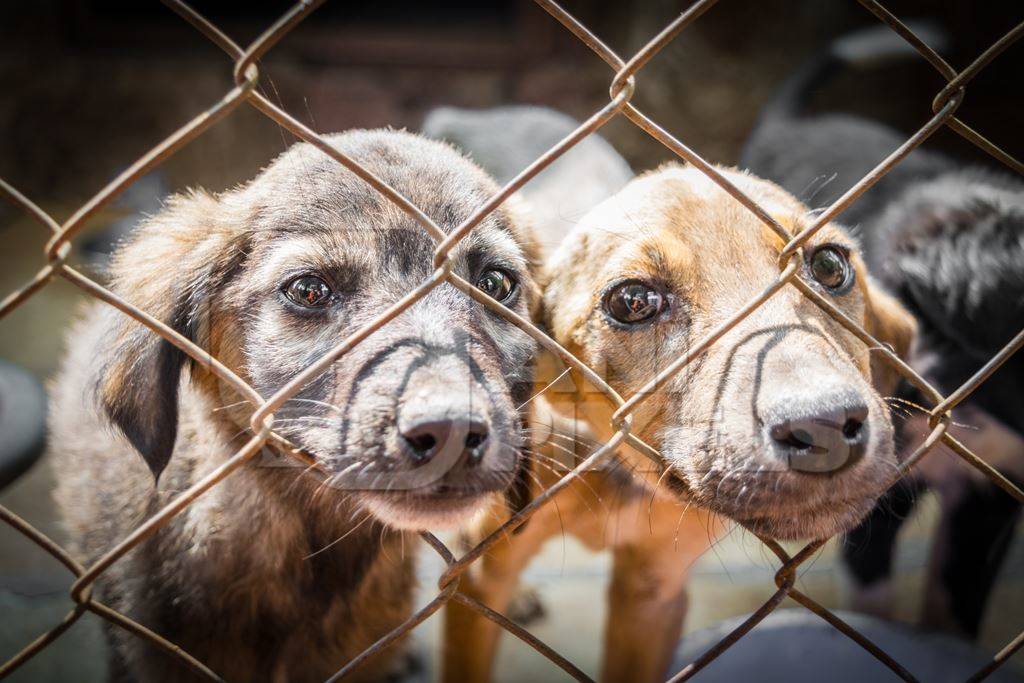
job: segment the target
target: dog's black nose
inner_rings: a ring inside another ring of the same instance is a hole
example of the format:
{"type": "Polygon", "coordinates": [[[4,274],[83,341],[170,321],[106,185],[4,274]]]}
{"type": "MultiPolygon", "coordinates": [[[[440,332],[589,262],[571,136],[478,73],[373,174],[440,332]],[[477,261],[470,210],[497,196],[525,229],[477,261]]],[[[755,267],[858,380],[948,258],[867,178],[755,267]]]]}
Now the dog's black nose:
{"type": "Polygon", "coordinates": [[[422,463],[432,459],[442,452],[456,458],[466,455],[466,460],[470,465],[478,462],[482,457],[488,435],[488,427],[483,421],[466,419],[434,419],[421,420],[404,426],[401,435],[405,443],[407,452],[414,461],[422,463]]]}
{"type": "Polygon", "coordinates": [[[811,473],[831,473],[852,465],[863,455],[867,441],[867,430],[864,425],[868,415],[868,409],[861,401],[828,401],[824,404],[830,407],[807,411],[798,409],[773,411],[775,419],[766,426],[776,454],[785,461],[790,470],[811,473]]]}

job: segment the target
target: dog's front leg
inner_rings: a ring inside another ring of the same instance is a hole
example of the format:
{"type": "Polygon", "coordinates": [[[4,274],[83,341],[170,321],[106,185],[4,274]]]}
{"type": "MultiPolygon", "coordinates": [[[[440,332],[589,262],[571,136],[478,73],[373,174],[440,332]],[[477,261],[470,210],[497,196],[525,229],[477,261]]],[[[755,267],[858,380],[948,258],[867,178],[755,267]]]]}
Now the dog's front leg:
{"type": "MultiPolygon", "coordinates": [[[[609,613],[605,634],[605,646],[601,679],[606,683],[664,681],[673,654],[679,642],[687,607],[687,582],[690,566],[709,547],[709,540],[716,536],[718,522],[701,511],[689,510],[681,512],[679,501],[656,498],[650,508],[651,519],[648,524],[647,509],[637,523],[643,525],[644,531],[613,548],[613,565],[609,596],[609,613]]],[[[649,496],[643,504],[646,509],[649,496]]]]}
{"type": "MultiPolygon", "coordinates": [[[[557,530],[557,520],[552,521],[549,509],[541,508],[518,533],[508,535],[497,543],[468,571],[461,577],[458,590],[505,615],[517,589],[520,574],[539,549],[543,542],[557,530]]],[[[453,600],[447,604],[444,611],[444,627],[442,680],[448,683],[484,683],[490,679],[498,641],[503,630],[488,618],[453,600]]],[[[470,547],[484,538],[499,525],[497,518],[489,518],[487,523],[474,529],[467,540],[470,547]]]]}

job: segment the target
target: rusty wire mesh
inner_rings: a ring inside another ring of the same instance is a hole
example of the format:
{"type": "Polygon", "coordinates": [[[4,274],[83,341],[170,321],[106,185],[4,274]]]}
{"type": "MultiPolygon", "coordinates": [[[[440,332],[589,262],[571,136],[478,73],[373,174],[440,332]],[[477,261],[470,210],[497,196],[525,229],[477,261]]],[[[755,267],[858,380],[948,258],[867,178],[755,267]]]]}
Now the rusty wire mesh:
{"type": "MultiPolygon", "coordinates": [[[[950,128],[1016,172],[1024,175],[1024,165],[955,116],[970,82],[984,67],[1024,34],[1024,23],[1015,26],[961,71],[957,71],[876,0],[858,2],[909,43],[948,81],[932,102],[932,115],[917,131],[798,234],[792,235],[698,154],[632,104],[636,74],[660,51],[718,0],[698,0],[626,61],[553,0],[536,0],[537,4],[604,60],[613,71],[608,103],[514,178],[448,236],[408,199],[324,141],[319,135],[260,94],[257,61],[324,0],[300,1],[244,50],[181,0],[164,0],[168,6],[234,59],[234,86],[222,98],[150,150],[61,224],[0,178],[0,193],[53,233],[45,249],[45,264],[29,282],[0,301],[0,319],[59,276],[142,323],[259,406],[250,418],[251,439],[229,459],[168,504],[89,567],[82,566],[61,547],[11,511],[0,506],[0,518],[64,565],[76,577],[69,593],[76,605],[61,621],[0,666],[0,678],[12,672],[59,637],[87,610],[176,656],[205,678],[220,680],[219,676],[172,642],[96,600],[91,586],[104,571],[221,480],[255,457],[265,443],[274,442],[278,449],[313,466],[312,459],[273,432],[273,412],[312,378],[443,282],[448,282],[524,330],[604,394],[617,409],[612,417],[613,437],[462,557],[457,557],[436,537],[426,531],[420,535],[447,563],[434,598],[396,628],[339,669],[329,680],[341,679],[453,600],[477,611],[540,652],[575,679],[590,680],[581,670],[519,625],[459,591],[459,576],[500,538],[519,525],[582,472],[599,464],[626,442],[655,459],[659,453],[630,433],[632,411],[654,391],[705,351],[734,326],[787,285],[795,287],[930,397],[930,433],[921,446],[905,459],[896,478],[903,475],[941,441],[1021,503],[1024,493],[946,431],[951,421],[950,412],[1024,344],[1024,329],[957,390],[944,397],[906,364],[797,276],[801,246],[943,125],[950,128]],[[436,241],[432,276],[270,396],[263,398],[223,364],[179,333],[66,264],[71,241],[88,220],[131,184],[245,102],[291,132],[328,154],[417,221],[436,241]],[[786,244],[779,258],[777,280],[625,400],[587,366],[529,322],[494,301],[451,271],[448,255],[453,247],[515,191],[587,136],[620,114],[706,175],[782,237],[786,244]]],[[[813,541],[791,557],[774,539],[758,536],[782,563],[775,574],[776,592],[732,632],[669,679],[673,682],[689,679],[723,653],[789,597],[824,619],[904,680],[915,681],[911,673],[863,635],[795,587],[797,568],[829,539],[813,541]]],[[[967,680],[983,680],[1024,645],[1023,631],[967,680]]]]}

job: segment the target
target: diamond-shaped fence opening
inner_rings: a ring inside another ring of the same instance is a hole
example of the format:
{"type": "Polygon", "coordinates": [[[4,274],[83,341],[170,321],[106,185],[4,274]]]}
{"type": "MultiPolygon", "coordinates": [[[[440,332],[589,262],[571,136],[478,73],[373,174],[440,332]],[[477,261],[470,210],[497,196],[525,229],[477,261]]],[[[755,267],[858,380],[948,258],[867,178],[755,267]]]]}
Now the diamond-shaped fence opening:
{"type": "MultiPolygon", "coordinates": [[[[452,600],[491,619],[578,680],[590,679],[567,659],[508,618],[459,591],[459,576],[498,540],[522,524],[557,493],[627,443],[656,458],[658,452],[630,433],[633,412],[648,396],[784,287],[795,287],[929,397],[931,434],[901,465],[893,483],[941,441],[1020,502],[1024,502],[1023,492],[946,431],[951,411],[1024,344],[1024,330],[956,391],[943,397],[891,351],[806,284],[796,272],[801,246],[941,127],[950,128],[1016,172],[1024,174],[1024,165],[955,116],[972,78],[1024,33],[1024,23],[1013,28],[965,69],[957,71],[876,0],[859,0],[862,5],[915,48],[948,83],[934,98],[931,115],[916,132],[797,235],[792,235],[694,150],[668,132],[632,103],[637,72],[717,0],[698,0],[626,61],[553,0],[536,0],[538,5],[607,63],[612,71],[608,103],[491,197],[449,235],[406,198],[258,92],[260,74],[256,62],[323,1],[299,2],[246,48],[241,47],[184,2],[167,0],[166,4],[226,53],[234,65],[235,84],[223,97],[154,147],[61,224],[0,178],[0,193],[53,233],[36,277],[0,301],[1,318],[60,276],[141,323],[185,353],[257,406],[250,419],[251,437],[231,458],[179,495],[88,568],[76,562],[67,552],[14,513],[0,506],[0,518],[64,565],[75,577],[70,593],[76,605],[62,620],[0,667],[0,677],[9,674],[61,636],[84,612],[89,611],[176,656],[205,678],[220,680],[216,673],[171,642],[97,600],[91,586],[108,568],[272,442],[279,451],[315,469],[316,461],[274,432],[274,411],[343,355],[445,281],[525,331],[606,396],[616,410],[612,418],[613,437],[592,452],[561,479],[461,557],[456,557],[437,537],[424,531],[422,538],[446,563],[435,597],[395,629],[339,669],[330,680],[340,680],[452,600]],[[263,397],[210,354],[155,318],[66,264],[71,241],[87,221],[128,186],[243,104],[248,104],[349,169],[414,220],[436,240],[432,275],[269,397],[263,397]],[[591,369],[526,319],[513,313],[452,272],[448,256],[453,247],[511,195],[576,144],[617,116],[623,116],[686,162],[700,170],[785,240],[775,281],[625,400],[591,369]]],[[[788,596],[825,620],[906,681],[915,679],[903,666],[841,619],[795,587],[796,572],[828,539],[817,540],[791,556],[774,539],[758,536],[781,562],[775,577],[777,592],[737,628],[670,679],[687,680],[729,649],[788,596]]],[[[968,680],[983,680],[1024,644],[1023,631],[968,680]]]]}

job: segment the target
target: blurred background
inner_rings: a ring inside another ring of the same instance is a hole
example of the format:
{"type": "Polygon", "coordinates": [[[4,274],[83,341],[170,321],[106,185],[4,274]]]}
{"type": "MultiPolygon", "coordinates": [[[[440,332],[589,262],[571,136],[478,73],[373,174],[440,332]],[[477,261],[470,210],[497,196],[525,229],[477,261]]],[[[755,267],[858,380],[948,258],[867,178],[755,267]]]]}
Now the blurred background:
{"type": "MultiPolygon", "coordinates": [[[[61,221],[139,156],[222,96],[232,86],[231,61],[199,33],[159,3],[130,0],[40,1],[5,5],[0,23],[0,155],[0,175],[61,221]]],[[[605,103],[612,73],[604,63],[542,10],[526,0],[450,1],[396,1],[385,3],[328,2],[275,47],[261,66],[263,93],[320,133],[359,127],[417,127],[436,105],[482,108],[511,103],[545,105],[584,119],[605,103]]],[[[836,36],[878,21],[855,1],[727,0],[713,7],[640,72],[635,104],[711,162],[733,163],[762,106],[785,76],[836,36]]],[[[78,239],[72,262],[93,263],[88,250],[103,251],[101,232],[157,209],[162,196],[196,185],[216,192],[248,179],[294,141],[290,135],[245,104],[175,155],[93,220],[78,239]]],[[[530,629],[591,675],[597,673],[608,562],[567,538],[554,541],[526,574],[547,611],[530,629]]],[[[0,660],[7,658],[67,612],[69,576],[57,563],[4,525],[0,525],[0,660]]],[[[754,610],[773,592],[774,563],[758,541],[736,530],[719,543],[694,568],[687,631],[754,610]]],[[[910,132],[930,118],[930,102],[944,82],[922,59],[836,78],[816,100],[815,109],[863,114],[910,132]]],[[[59,278],[0,323],[0,357],[44,380],[54,372],[64,330],[81,294],[59,278]]],[[[1024,154],[1020,112],[1024,110],[1024,43],[1003,54],[971,84],[959,116],[1019,159],[1024,154]]],[[[1024,4],[1007,2],[968,3],[957,0],[886,0],[884,5],[903,19],[930,17],[950,33],[946,59],[960,69],[1024,17],[1024,4]]],[[[690,3],[660,0],[565,2],[565,7],[626,58],[690,3]]],[[[88,615],[65,637],[18,673],[14,680],[95,680],[103,675],[105,660],[97,622],[88,615]]],[[[1018,533],[994,592],[979,642],[985,650],[994,652],[1024,629],[1024,546],[1018,533]]],[[[936,504],[928,497],[905,526],[897,560],[897,616],[909,622],[917,617],[936,504]]],[[[42,266],[46,234],[38,225],[6,206],[0,206],[0,296],[22,284],[42,266]]],[[[58,540],[63,539],[49,498],[52,476],[45,459],[0,493],[0,502],[58,540]]],[[[240,44],[250,42],[289,6],[288,2],[209,2],[193,4],[240,44]]],[[[801,588],[830,608],[848,605],[848,581],[837,561],[834,541],[802,572],[801,588]]],[[[616,120],[600,131],[640,172],[673,156],[626,120],[616,120]]],[[[499,680],[549,679],[554,667],[527,647],[506,636],[502,645],[499,680]]],[[[996,163],[944,128],[925,145],[973,162],[996,163]]],[[[436,616],[416,634],[428,656],[436,638],[436,616]]],[[[1020,654],[1009,665],[1024,670],[1020,654]]],[[[437,571],[428,561],[425,576],[437,571]]]]}

